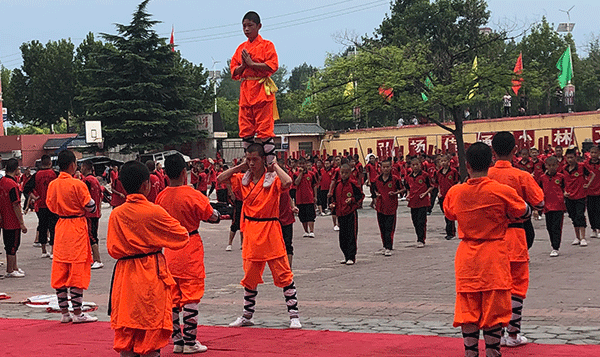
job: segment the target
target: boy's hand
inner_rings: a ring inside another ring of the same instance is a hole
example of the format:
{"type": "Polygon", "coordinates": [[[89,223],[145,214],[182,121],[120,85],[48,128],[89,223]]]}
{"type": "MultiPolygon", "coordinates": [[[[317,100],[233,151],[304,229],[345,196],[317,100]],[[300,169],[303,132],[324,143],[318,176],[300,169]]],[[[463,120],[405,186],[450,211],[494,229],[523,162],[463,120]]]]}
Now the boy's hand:
{"type": "Polygon", "coordinates": [[[334,209],[336,207],[335,203],[330,203],[332,204],[329,204],[330,209],[334,209]]]}
{"type": "Polygon", "coordinates": [[[298,214],[299,212],[299,211],[298,207],[294,206],[292,209],[292,211],[294,214],[298,214]]]}
{"type": "Polygon", "coordinates": [[[419,198],[423,198],[427,195],[424,193],[423,193],[419,195],[419,198]]]}
{"type": "Polygon", "coordinates": [[[20,228],[23,234],[26,234],[27,233],[27,229],[24,223],[21,223],[20,226],[20,228]]]}
{"type": "Polygon", "coordinates": [[[346,205],[347,204],[350,204],[352,201],[352,197],[348,198],[345,200],[346,205]]]}
{"type": "Polygon", "coordinates": [[[251,67],[254,63],[250,55],[246,49],[243,49],[242,52],[242,62],[244,67],[251,67]]]}
{"type": "Polygon", "coordinates": [[[564,195],[564,197],[569,198],[570,196],[571,195],[567,192],[565,192],[564,195]]]}
{"type": "Polygon", "coordinates": [[[588,184],[584,184],[583,187],[584,189],[588,189],[590,185],[590,183],[586,183],[588,184]]]}

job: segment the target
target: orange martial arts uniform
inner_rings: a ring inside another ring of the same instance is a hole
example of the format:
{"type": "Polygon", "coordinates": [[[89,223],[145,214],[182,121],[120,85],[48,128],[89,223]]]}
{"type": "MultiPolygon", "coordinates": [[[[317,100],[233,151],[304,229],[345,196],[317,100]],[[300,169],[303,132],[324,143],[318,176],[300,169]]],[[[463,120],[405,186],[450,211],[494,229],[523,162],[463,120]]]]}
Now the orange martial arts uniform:
{"type": "MultiPolygon", "coordinates": [[[[517,226],[521,225],[521,227],[509,227],[506,232],[506,241],[508,245],[509,255],[511,265],[512,287],[512,294],[525,300],[529,283],[529,255],[525,231],[522,227],[524,219],[516,219],[511,221],[511,225],[517,226]]],[[[544,199],[543,191],[536,182],[532,175],[522,170],[513,167],[509,161],[499,160],[488,170],[488,177],[501,183],[509,186],[516,190],[518,195],[526,202],[533,207],[543,207],[544,199]]]]}
{"type": "Polygon", "coordinates": [[[74,178],[66,172],[60,172],[59,176],[49,184],[46,199],[46,204],[49,210],[59,216],[55,229],[55,234],[51,278],[51,286],[55,289],[66,287],[71,287],[83,289],[87,289],[90,283],[92,258],[90,240],[89,240],[85,206],[90,203],[91,197],[86,185],[83,181],[74,178]]]}
{"type": "Polygon", "coordinates": [[[118,260],[115,266],[111,291],[111,328],[115,330],[114,351],[130,351],[143,355],[161,348],[167,345],[172,332],[172,287],[175,283],[167,267],[165,257],[161,252],[162,248],[179,249],[184,248],[189,242],[187,229],[161,207],[150,202],[141,194],[128,194],[126,202],[112,211],[109,220],[107,236],[108,253],[114,258],[118,260]]]}
{"type": "Polygon", "coordinates": [[[173,298],[173,306],[180,307],[189,303],[198,303],[204,295],[204,283],[205,275],[203,242],[198,232],[199,222],[208,220],[213,214],[213,209],[207,197],[200,192],[189,186],[180,186],[176,187],[168,187],[157,196],[156,203],[165,209],[169,214],[180,222],[190,232],[190,243],[180,250],[166,249],[164,253],[168,267],[176,283],[172,288],[173,298]]]}
{"type": "Polygon", "coordinates": [[[281,192],[281,181],[277,176],[272,185],[268,188],[263,187],[264,175],[256,184],[251,181],[246,187],[241,182],[243,174],[239,173],[233,175],[230,179],[233,191],[239,190],[243,198],[241,231],[244,235],[242,250],[243,266],[245,275],[240,284],[248,289],[255,290],[259,284],[263,283],[262,276],[266,262],[268,263],[276,286],[283,288],[293,283],[293,274],[289,266],[287,254],[279,220],[279,199],[281,192]]]}
{"type": "Polygon", "coordinates": [[[234,80],[241,80],[239,104],[239,137],[244,138],[254,136],[261,139],[275,137],[274,130],[274,120],[279,118],[276,107],[275,97],[276,87],[270,76],[278,70],[278,58],[273,43],[258,35],[251,43],[249,39],[238,46],[230,62],[231,73],[234,80]],[[242,52],[246,48],[253,61],[266,64],[271,70],[267,71],[246,68],[241,75],[233,75],[235,69],[242,64],[242,52]]]}
{"type": "Polygon", "coordinates": [[[507,326],[511,317],[511,283],[509,255],[505,237],[509,221],[508,217],[520,217],[526,214],[529,209],[526,203],[517,194],[514,189],[485,177],[468,180],[466,183],[453,186],[448,192],[443,204],[444,213],[448,219],[458,221],[458,234],[461,241],[456,252],[455,263],[456,287],[457,296],[456,300],[454,327],[470,324],[476,324],[480,330],[498,325],[507,326]]]}

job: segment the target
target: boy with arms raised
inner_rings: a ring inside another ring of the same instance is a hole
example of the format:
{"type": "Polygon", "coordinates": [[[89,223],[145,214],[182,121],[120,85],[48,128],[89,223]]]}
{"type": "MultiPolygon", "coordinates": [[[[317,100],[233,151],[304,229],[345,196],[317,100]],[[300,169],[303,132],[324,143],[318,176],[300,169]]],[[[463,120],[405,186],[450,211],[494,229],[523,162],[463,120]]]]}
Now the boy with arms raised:
{"type": "Polygon", "coordinates": [[[453,186],[448,192],[444,201],[443,210],[449,219],[458,221],[460,243],[455,256],[456,300],[454,322],[455,327],[461,326],[463,337],[466,357],[479,357],[478,345],[479,330],[483,329],[487,357],[501,357],[500,349],[501,329],[508,324],[511,318],[511,283],[509,253],[505,239],[510,217],[525,218],[531,214],[530,208],[514,189],[486,177],[492,160],[492,152],[486,144],[478,142],[470,146],[467,152],[467,167],[470,179],[466,183],[453,186]]]}

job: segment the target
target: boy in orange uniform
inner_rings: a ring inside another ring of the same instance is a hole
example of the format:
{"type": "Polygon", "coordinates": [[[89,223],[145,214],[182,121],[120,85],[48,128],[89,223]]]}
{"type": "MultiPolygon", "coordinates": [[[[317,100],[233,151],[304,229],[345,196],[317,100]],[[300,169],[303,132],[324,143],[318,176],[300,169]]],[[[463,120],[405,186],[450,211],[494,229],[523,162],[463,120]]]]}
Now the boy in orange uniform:
{"type": "Polygon", "coordinates": [[[455,308],[454,327],[461,326],[464,342],[466,357],[475,357],[479,355],[478,348],[479,330],[483,329],[487,357],[501,356],[500,350],[501,328],[509,323],[511,316],[511,282],[509,254],[505,236],[509,223],[508,217],[516,217],[525,218],[531,214],[531,209],[517,193],[514,189],[486,177],[492,160],[492,152],[486,144],[478,142],[469,147],[467,151],[467,167],[470,177],[466,183],[452,186],[444,199],[443,208],[446,217],[458,221],[458,233],[461,240],[455,258],[456,291],[457,295],[455,308]]]}
{"type": "Polygon", "coordinates": [[[83,290],[88,288],[91,276],[91,266],[92,262],[91,247],[88,232],[87,220],[85,216],[86,212],[95,212],[97,208],[85,184],[81,181],[72,177],[78,169],[75,156],[70,150],[64,150],[58,154],[58,163],[60,170],[59,177],[49,183],[46,198],[46,204],[49,210],[60,217],[55,228],[55,235],[51,279],[51,285],[56,291],[59,305],[62,315],[61,323],[67,323],[72,321],[76,323],[93,322],[98,319],[82,312],[83,290]],[[68,293],[70,288],[71,301],[74,312],[74,317],[69,314],[68,293]]]}
{"type": "Polygon", "coordinates": [[[276,162],[272,167],[277,176],[269,187],[264,187],[263,183],[266,171],[263,146],[257,143],[249,146],[246,150],[245,159],[243,163],[225,171],[217,178],[219,182],[229,182],[234,190],[240,190],[243,198],[242,219],[242,225],[241,229],[244,233],[244,237],[242,249],[243,267],[245,274],[241,282],[244,287],[244,306],[243,315],[230,324],[231,327],[253,326],[253,316],[258,284],[263,283],[262,274],[265,266],[268,262],[275,285],[282,288],[290,319],[290,328],[301,328],[298,312],[296,290],[291,269],[288,261],[285,244],[279,220],[280,200],[281,192],[291,187],[292,179],[276,162]],[[243,180],[243,170],[250,172],[250,180],[246,185],[243,180]]]}
{"type": "Polygon", "coordinates": [[[111,328],[115,330],[114,349],[123,357],[160,357],[160,348],[166,346],[173,331],[172,314],[172,287],[176,284],[167,267],[162,248],[181,249],[189,243],[188,230],[172,217],[160,206],[150,203],[145,196],[150,192],[149,171],[145,165],[137,161],[129,161],[122,166],[119,177],[127,194],[126,202],[113,210],[109,219],[107,237],[107,246],[109,254],[118,260],[114,268],[109,305],[109,314],[111,318],[111,328]]]}
{"type": "MultiPolygon", "coordinates": [[[[520,334],[523,301],[526,297],[529,283],[529,260],[528,245],[524,223],[526,219],[512,220],[506,232],[506,238],[510,259],[510,273],[512,277],[512,317],[507,330],[509,336],[502,340],[502,344],[508,346],[517,346],[527,343],[527,339],[520,334]]],[[[518,195],[531,206],[538,210],[544,208],[544,194],[532,175],[522,170],[512,167],[511,161],[517,149],[513,134],[505,130],[496,134],[492,141],[492,147],[497,159],[495,165],[489,169],[488,176],[492,179],[509,186],[516,190],[518,195]]]]}
{"type": "MultiPolygon", "coordinates": [[[[242,23],[244,33],[249,40],[238,46],[230,62],[230,68],[232,75],[232,79],[241,81],[239,107],[239,135],[243,140],[243,145],[245,149],[254,142],[255,134],[258,141],[263,147],[266,157],[266,163],[271,164],[276,161],[274,139],[274,120],[280,119],[276,107],[275,94],[277,88],[271,77],[278,69],[278,57],[272,42],[265,40],[258,34],[262,26],[260,18],[256,12],[250,11],[244,15],[242,23]]],[[[275,176],[272,172],[268,174],[264,183],[267,188],[271,183],[275,176]]],[[[245,181],[249,180],[249,172],[245,177],[245,181]]]]}
{"type": "Polygon", "coordinates": [[[184,184],[187,173],[185,159],[179,154],[169,156],[165,160],[165,172],[170,180],[170,186],[161,192],[156,199],[156,203],[165,209],[168,213],[179,221],[190,233],[190,243],[183,248],[178,250],[166,249],[164,253],[169,270],[173,276],[176,284],[172,286],[173,304],[173,331],[174,353],[182,353],[187,354],[206,351],[207,347],[196,340],[198,313],[198,305],[204,294],[204,281],[205,277],[204,260],[204,249],[202,240],[198,232],[200,221],[205,221],[211,223],[217,223],[221,220],[219,212],[213,209],[207,197],[192,187],[184,184]],[[181,310],[183,314],[183,336],[180,324],[179,316],[181,310]]]}

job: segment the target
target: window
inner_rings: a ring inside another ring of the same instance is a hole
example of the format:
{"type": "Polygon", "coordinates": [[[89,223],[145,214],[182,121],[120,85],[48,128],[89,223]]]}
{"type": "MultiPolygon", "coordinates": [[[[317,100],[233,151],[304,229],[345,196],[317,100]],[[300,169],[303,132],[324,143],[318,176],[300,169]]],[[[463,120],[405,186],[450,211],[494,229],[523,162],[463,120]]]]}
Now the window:
{"type": "Polygon", "coordinates": [[[298,149],[301,153],[303,151],[306,152],[304,153],[309,155],[312,154],[313,147],[313,143],[312,141],[310,142],[299,142],[298,145],[298,149]]]}

